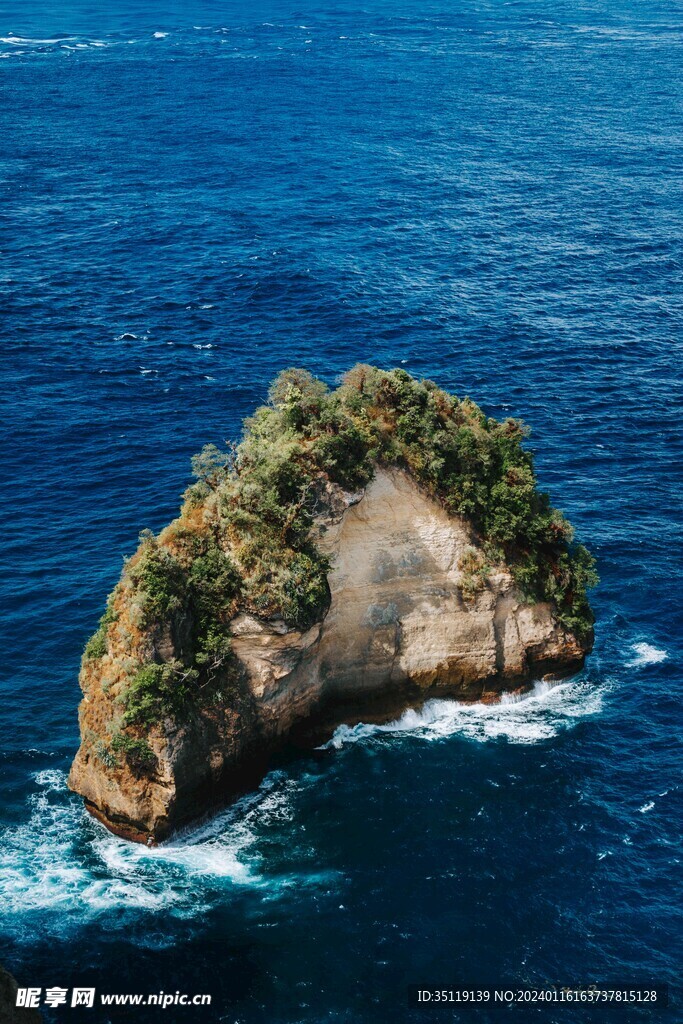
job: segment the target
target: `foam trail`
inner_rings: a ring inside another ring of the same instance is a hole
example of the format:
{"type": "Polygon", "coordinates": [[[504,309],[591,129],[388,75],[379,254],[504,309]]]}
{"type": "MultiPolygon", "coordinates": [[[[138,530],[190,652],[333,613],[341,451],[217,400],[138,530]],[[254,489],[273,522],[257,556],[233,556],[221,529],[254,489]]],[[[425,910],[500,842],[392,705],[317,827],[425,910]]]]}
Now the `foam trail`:
{"type": "Polygon", "coordinates": [[[530,693],[522,695],[504,694],[498,704],[467,704],[445,699],[430,700],[418,711],[409,708],[400,718],[385,724],[360,724],[352,727],[344,725],[339,727],[325,747],[338,749],[347,744],[394,734],[415,736],[430,741],[458,735],[481,742],[504,739],[512,743],[531,744],[552,738],[573,725],[582,717],[598,713],[602,707],[602,689],[585,682],[570,681],[556,684],[537,682],[530,693]]]}
{"type": "Polygon", "coordinates": [[[272,829],[289,828],[295,814],[293,796],[304,782],[289,777],[283,772],[271,772],[259,789],[198,826],[153,849],[115,837],[87,815],[80,802],[68,792],[65,772],[48,768],[32,775],[38,791],[29,797],[30,817],[23,823],[0,832],[0,933],[11,933],[14,941],[34,942],[36,918],[45,934],[66,935],[106,914],[111,928],[124,930],[143,913],[171,915],[177,918],[197,919],[235,887],[263,893],[267,899],[277,897],[292,886],[329,884],[331,873],[317,869],[270,878],[262,873],[261,839],[272,829]]]}
{"type": "Polygon", "coordinates": [[[257,856],[251,852],[257,838],[249,820],[237,821],[227,830],[225,820],[218,823],[212,837],[197,836],[151,850],[119,839],[89,819],[80,802],[68,793],[65,772],[48,768],[33,775],[38,790],[29,798],[30,816],[24,823],[7,828],[0,836],[0,926],[4,929],[34,912],[40,914],[41,926],[59,934],[113,910],[171,912],[181,916],[196,916],[218,886],[266,884],[257,871],[257,856]]]}
{"type": "Polygon", "coordinates": [[[665,650],[659,649],[646,642],[641,642],[631,645],[631,649],[636,653],[636,658],[628,663],[628,667],[640,667],[660,663],[668,659],[668,654],[665,650]]]}
{"type": "Polygon", "coordinates": [[[24,37],[12,36],[7,37],[0,37],[0,42],[16,45],[24,44],[25,45],[53,45],[62,42],[66,39],[70,39],[75,37],[61,37],[57,39],[36,39],[24,37]]]}
{"type": "MultiPolygon", "coordinates": [[[[262,839],[272,829],[289,831],[296,812],[296,792],[307,782],[291,778],[284,772],[272,772],[257,791],[198,827],[154,849],[122,841],[91,820],[66,787],[66,774],[50,767],[33,774],[36,789],[29,799],[29,814],[24,822],[7,828],[0,836],[0,928],[11,931],[15,939],[31,941],[36,914],[44,932],[60,936],[115,910],[113,927],[127,928],[131,913],[135,919],[143,912],[195,919],[225,895],[226,886],[262,890],[269,898],[292,885],[330,883],[326,874],[316,871],[271,879],[262,873],[262,839]]],[[[392,739],[397,733],[434,741],[457,734],[480,742],[495,740],[529,744],[547,740],[601,709],[603,689],[577,680],[556,684],[538,683],[527,696],[505,695],[498,705],[463,704],[450,700],[432,700],[419,710],[408,710],[396,721],[381,725],[340,726],[329,745],[338,748],[348,743],[392,739]]]]}

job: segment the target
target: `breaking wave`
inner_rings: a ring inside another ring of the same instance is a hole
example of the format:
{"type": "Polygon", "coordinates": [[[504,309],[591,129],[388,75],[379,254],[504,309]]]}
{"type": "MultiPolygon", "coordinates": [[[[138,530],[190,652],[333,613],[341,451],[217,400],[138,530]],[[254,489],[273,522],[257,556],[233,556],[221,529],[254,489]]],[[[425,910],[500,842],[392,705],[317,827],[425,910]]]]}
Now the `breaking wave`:
{"type": "MultiPolygon", "coordinates": [[[[58,936],[106,914],[111,926],[125,928],[145,912],[170,914],[178,918],[198,917],[229,888],[265,890],[270,899],[277,890],[310,880],[296,875],[275,883],[262,875],[257,845],[264,832],[287,821],[291,815],[291,798],[296,782],[280,773],[272,773],[256,793],[227,809],[203,825],[153,850],[115,837],[90,818],[66,787],[66,772],[49,769],[33,774],[37,790],[29,797],[30,817],[23,823],[6,829],[0,837],[0,932],[11,931],[16,939],[29,941],[36,936],[32,923],[39,917],[41,928],[58,936]]],[[[313,882],[322,877],[319,873],[310,877],[313,882]]]]}
{"type": "MultiPolygon", "coordinates": [[[[78,799],[67,791],[65,771],[46,769],[33,773],[34,790],[28,798],[29,813],[25,821],[6,828],[0,838],[0,931],[11,931],[16,939],[30,941],[36,919],[42,928],[57,936],[117,910],[116,927],[126,928],[131,919],[163,913],[178,918],[199,918],[229,889],[264,893],[267,899],[295,885],[329,883],[330,873],[318,869],[270,877],[263,870],[263,852],[272,833],[292,828],[297,789],[310,783],[281,771],[272,772],[257,791],[167,844],[151,849],[116,838],[88,816],[78,799]]],[[[394,722],[339,727],[325,747],[340,748],[348,744],[409,736],[431,741],[458,735],[479,742],[502,740],[516,744],[531,744],[549,740],[587,716],[600,712],[605,687],[576,680],[552,684],[539,681],[527,695],[505,694],[497,705],[465,704],[450,700],[430,700],[418,711],[410,709],[394,722]]]]}
{"type": "Polygon", "coordinates": [[[640,667],[660,663],[668,659],[668,654],[665,650],[659,649],[646,642],[640,642],[632,645],[631,649],[635,652],[636,656],[633,660],[628,663],[628,667],[640,667]]]}
{"type": "Polygon", "coordinates": [[[383,724],[360,724],[353,726],[341,725],[326,746],[338,749],[347,744],[394,735],[411,735],[426,740],[436,740],[458,735],[477,741],[506,740],[511,743],[530,744],[551,739],[584,717],[596,714],[601,710],[604,687],[597,687],[587,682],[573,681],[558,683],[537,682],[529,693],[521,695],[504,694],[498,704],[465,703],[442,699],[430,700],[418,711],[409,708],[399,719],[383,724]]]}

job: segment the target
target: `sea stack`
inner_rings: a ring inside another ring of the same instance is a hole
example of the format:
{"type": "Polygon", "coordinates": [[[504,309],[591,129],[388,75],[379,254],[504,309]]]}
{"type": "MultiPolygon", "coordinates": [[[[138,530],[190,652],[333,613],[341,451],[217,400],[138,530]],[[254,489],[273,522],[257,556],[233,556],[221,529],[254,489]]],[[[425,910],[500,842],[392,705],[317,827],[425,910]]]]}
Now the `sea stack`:
{"type": "Polygon", "coordinates": [[[491,420],[469,399],[459,400],[428,381],[418,381],[402,370],[385,371],[361,364],[349,372],[335,392],[303,370],[284,370],[270,389],[270,402],[246,422],[242,442],[223,451],[210,445],[192,462],[197,481],[188,489],[180,516],[157,536],[144,532],[84,653],[80,679],[84,695],[80,711],[81,743],[68,780],[91,812],[111,830],[132,840],[156,843],[226,799],[253,786],[282,751],[322,741],[338,724],[389,718],[434,696],[487,702],[542,677],[577,672],[593,644],[592,616],[585,592],[596,580],[592,556],[573,540],[572,527],[536,485],[531,454],[521,445],[526,430],[518,420],[491,420]]]}

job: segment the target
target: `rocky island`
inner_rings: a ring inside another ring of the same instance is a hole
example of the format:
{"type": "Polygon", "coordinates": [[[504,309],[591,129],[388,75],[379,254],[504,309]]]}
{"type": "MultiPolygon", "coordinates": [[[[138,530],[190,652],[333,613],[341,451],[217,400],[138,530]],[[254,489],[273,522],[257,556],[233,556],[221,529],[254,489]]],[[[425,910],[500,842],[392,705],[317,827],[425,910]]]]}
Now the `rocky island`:
{"type": "Polygon", "coordinates": [[[246,421],[242,442],[223,450],[209,444],[192,462],[196,481],[187,491],[180,516],[157,536],[146,530],[108,601],[98,629],[85,647],[81,672],[81,743],[68,780],[91,812],[111,830],[133,840],[156,843],[227,798],[254,786],[278,754],[327,738],[338,723],[386,719],[435,695],[487,702],[543,676],[577,671],[593,644],[593,619],[585,591],[596,582],[593,558],[574,538],[570,524],[536,485],[532,456],[522,445],[526,430],[518,419],[492,420],[470,399],[459,400],[428,380],[418,381],[406,372],[358,365],[333,392],[303,369],[283,370],[270,389],[270,402],[246,421]]]}

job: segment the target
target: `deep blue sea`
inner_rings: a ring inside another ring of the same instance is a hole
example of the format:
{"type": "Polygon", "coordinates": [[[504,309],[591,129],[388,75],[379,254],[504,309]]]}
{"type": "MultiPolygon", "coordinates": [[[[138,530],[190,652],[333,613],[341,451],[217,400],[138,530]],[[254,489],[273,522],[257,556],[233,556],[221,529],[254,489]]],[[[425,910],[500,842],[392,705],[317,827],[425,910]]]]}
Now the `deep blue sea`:
{"type": "MultiPolygon", "coordinates": [[[[26,987],[93,985],[101,992],[211,992],[212,1009],[151,1011],[134,1019],[254,1024],[414,1024],[425,1021],[683,1020],[683,1006],[659,1012],[520,1007],[505,1012],[409,1008],[408,983],[455,987],[647,982],[678,986],[683,958],[681,714],[682,614],[683,10],[666,0],[336,0],[137,2],[0,0],[0,307],[3,381],[0,714],[0,959],[26,987]],[[530,424],[539,478],[599,559],[596,648],[580,678],[498,707],[435,704],[390,726],[340,730],[329,748],[278,768],[254,796],[166,846],[152,851],[117,840],[88,817],[64,783],[76,747],[79,655],[143,526],[158,530],[176,514],[192,456],[204,443],[234,436],[282,366],[304,365],[331,384],[357,360],[404,368],[478,401],[491,416],[518,415],[530,424]]],[[[81,1017],[98,1023],[125,1018],[95,1008],[81,1017]]],[[[68,1008],[49,1020],[81,1020],[68,1008]]]]}

